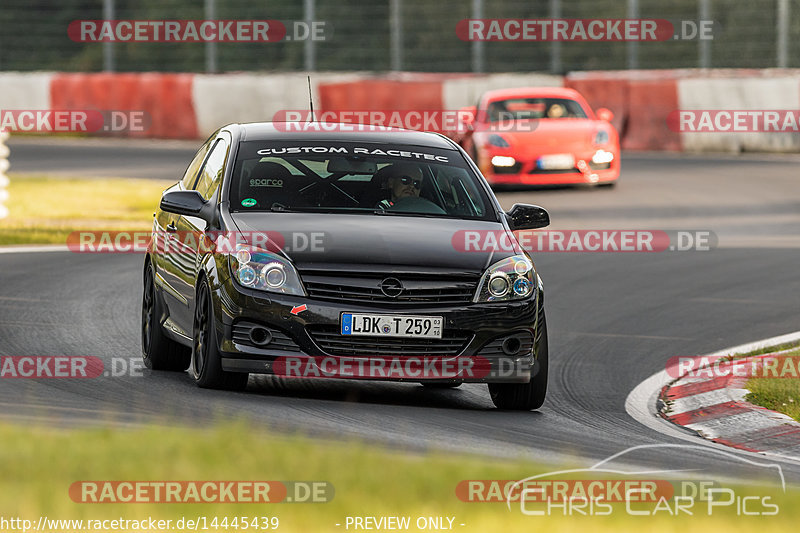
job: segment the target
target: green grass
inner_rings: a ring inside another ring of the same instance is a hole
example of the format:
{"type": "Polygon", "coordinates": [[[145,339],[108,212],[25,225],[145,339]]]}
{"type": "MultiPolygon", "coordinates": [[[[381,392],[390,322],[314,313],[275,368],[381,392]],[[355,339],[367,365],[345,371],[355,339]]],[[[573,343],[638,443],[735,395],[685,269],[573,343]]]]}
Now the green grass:
{"type": "Polygon", "coordinates": [[[8,200],[9,216],[0,221],[0,245],[25,244],[64,244],[70,232],[81,230],[149,230],[152,225],[152,215],[158,204],[162,191],[172,184],[166,181],[116,178],[99,179],[55,178],[44,176],[25,176],[11,175],[8,200]]]}
{"type": "MultiPolygon", "coordinates": [[[[753,378],[747,381],[745,388],[751,391],[746,395],[746,400],[754,404],[780,412],[800,421],[800,379],[788,378],[753,378]]],[[[800,357],[800,349],[778,357],[780,359],[787,357],[800,357]]],[[[783,367],[780,362],[778,368],[783,367]]]]}
{"type": "Polygon", "coordinates": [[[800,344],[797,342],[789,342],[773,346],[768,346],[749,352],[745,354],[736,355],[735,358],[748,357],[766,354],[779,352],[788,350],[800,347],[800,344]]]}
{"type": "Polygon", "coordinates": [[[614,532],[636,530],[663,532],[753,531],[793,531],[800,516],[796,493],[782,493],[779,488],[736,489],[737,495],[770,495],[781,510],[777,516],[737,518],[734,506],[709,516],[701,503],[693,516],[674,517],[664,513],[654,518],[627,515],[619,503],[611,516],[524,516],[516,506],[509,510],[501,503],[465,503],[456,498],[455,487],[461,479],[517,479],[559,468],[523,461],[504,461],[453,454],[394,452],[358,442],[331,443],[299,436],[278,437],[273,433],[238,421],[203,429],[152,427],[137,429],[58,429],[0,424],[0,516],[25,518],[36,521],[40,515],[63,519],[141,519],[149,516],[175,520],[183,516],[277,516],[281,523],[279,531],[343,531],[346,516],[438,516],[456,516],[455,530],[467,532],[522,531],[587,531],[614,532]],[[98,504],[74,503],[67,494],[71,483],[83,480],[323,480],[334,484],[335,496],[330,503],[302,504],[98,504]]]}

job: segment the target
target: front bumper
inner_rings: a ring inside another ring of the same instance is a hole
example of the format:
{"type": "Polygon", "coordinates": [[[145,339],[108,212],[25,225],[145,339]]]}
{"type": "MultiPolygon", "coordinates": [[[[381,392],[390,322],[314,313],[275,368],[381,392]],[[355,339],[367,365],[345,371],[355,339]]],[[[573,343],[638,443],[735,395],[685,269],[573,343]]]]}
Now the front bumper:
{"type": "Polygon", "coordinates": [[[528,299],[516,302],[439,307],[431,305],[417,306],[360,305],[269,293],[243,288],[229,277],[213,288],[217,335],[223,370],[278,375],[289,377],[368,379],[396,381],[444,381],[524,383],[530,381],[536,357],[535,348],[543,315],[543,293],[539,289],[528,299]],[[423,343],[408,339],[387,342],[385,338],[360,337],[350,354],[341,343],[355,338],[338,334],[341,312],[405,315],[443,316],[443,339],[441,343],[432,342],[429,349],[423,343]],[[253,327],[268,331],[269,343],[260,345],[254,342],[253,327]],[[377,347],[374,354],[364,348],[377,347]]]}
{"type": "Polygon", "coordinates": [[[537,168],[537,157],[527,158],[517,158],[513,153],[490,150],[480,156],[480,170],[491,184],[555,185],[580,184],[593,184],[613,182],[618,179],[620,174],[619,151],[612,151],[615,157],[609,164],[593,164],[591,160],[594,152],[580,153],[573,154],[576,162],[583,161],[585,166],[581,165],[583,169],[578,168],[551,170],[542,170],[537,168]],[[495,155],[515,157],[517,163],[512,167],[496,167],[490,162],[495,155]]]}

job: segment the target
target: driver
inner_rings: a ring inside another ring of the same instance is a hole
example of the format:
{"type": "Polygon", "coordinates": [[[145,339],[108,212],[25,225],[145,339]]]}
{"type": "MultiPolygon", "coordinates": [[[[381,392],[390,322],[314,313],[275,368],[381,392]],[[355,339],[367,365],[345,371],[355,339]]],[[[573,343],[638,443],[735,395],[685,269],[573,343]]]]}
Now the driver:
{"type": "Polygon", "coordinates": [[[548,108],[547,113],[547,118],[556,119],[565,117],[566,113],[566,109],[563,105],[558,103],[554,103],[548,108]]]}
{"type": "Polygon", "coordinates": [[[423,179],[423,175],[419,166],[409,163],[396,163],[381,169],[381,173],[385,172],[388,177],[386,179],[386,188],[389,190],[390,198],[382,200],[375,206],[384,209],[390,208],[399,200],[403,198],[414,197],[419,197],[423,179]]]}

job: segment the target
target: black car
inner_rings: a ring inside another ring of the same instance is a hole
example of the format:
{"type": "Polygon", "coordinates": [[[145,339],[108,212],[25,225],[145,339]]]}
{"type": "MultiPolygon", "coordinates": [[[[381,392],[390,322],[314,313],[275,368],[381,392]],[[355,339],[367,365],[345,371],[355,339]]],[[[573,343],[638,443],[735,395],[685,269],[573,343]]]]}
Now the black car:
{"type": "Polygon", "coordinates": [[[410,381],[436,387],[455,387],[464,382],[487,382],[492,400],[499,409],[536,409],[544,402],[547,382],[548,348],[542,283],[528,254],[522,250],[511,231],[548,226],[550,217],[541,207],[518,204],[505,214],[484,178],[464,151],[444,136],[428,133],[341,125],[327,129],[311,123],[301,128],[279,123],[230,124],[214,133],[197,153],[181,181],[163,193],[143,271],[142,349],[147,368],[188,371],[200,387],[243,389],[250,373],[270,373],[288,377],[321,377],[410,381]]]}

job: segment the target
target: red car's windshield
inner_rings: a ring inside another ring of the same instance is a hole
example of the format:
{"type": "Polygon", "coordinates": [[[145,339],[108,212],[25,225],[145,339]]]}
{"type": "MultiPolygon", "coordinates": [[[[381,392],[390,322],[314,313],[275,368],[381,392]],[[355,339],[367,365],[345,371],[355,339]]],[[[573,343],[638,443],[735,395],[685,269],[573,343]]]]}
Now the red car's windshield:
{"type": "Polygon", "coordinates": [[[496,122],[512,120],[577,118],[587,118],[587,113],[577,101],[565,98],[522,97],[496,100],[489,103],[486,110],[487,117],[489,122],[496,122]]]}

